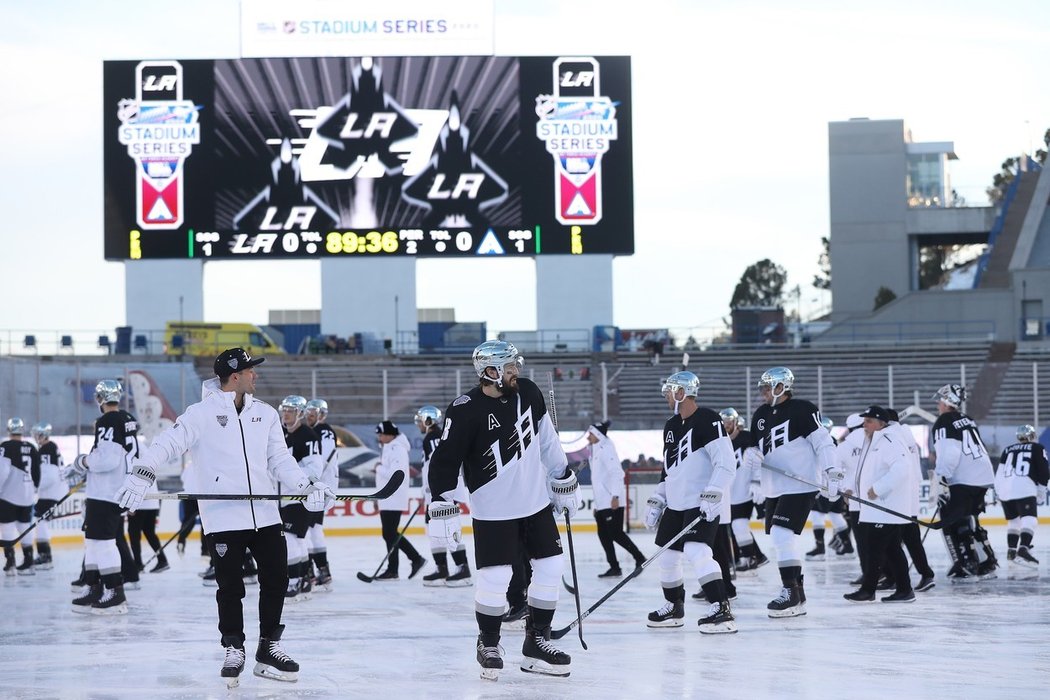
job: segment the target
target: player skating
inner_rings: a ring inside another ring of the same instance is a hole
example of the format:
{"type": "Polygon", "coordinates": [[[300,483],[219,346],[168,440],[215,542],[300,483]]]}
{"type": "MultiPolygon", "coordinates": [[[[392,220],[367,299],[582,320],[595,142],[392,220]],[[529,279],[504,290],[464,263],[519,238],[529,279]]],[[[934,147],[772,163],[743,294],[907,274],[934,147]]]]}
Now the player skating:
{"type": "Polygon", "coordinates": [[[1008,565],[1024,569],[1037,570],[1039,562],[1031,552],[1037,520],[1037,501],[1046,501],[1048,479],[1050,475],[1045,449],[1036,440],[1036,430],[1031,424],[1018,427],[1016,434],[1018,442],[1006,448],[995,466],[995,492],[1001,503],[1007,523],[1008,565]]]}
{"type": "MultiPolygon", "coordinates": [[[[430,518],[428,513],[426,519],[432,555],[436,569],[423,577],[423,585],[430,587],[448,586],[453,587],[462,587],[471,585],[471,573],[463,542],[455,543],[455,548],[450,548],[444,536],[444,527],[436,527],[435,532],[431,533],[430,518]],[[448,563],[450,553],[457,570],[450,574],[448,563]]],[[[425,405],[416,411],[415,424],[423,436],[422,482],[424,499],[424,508],[428,509],[433,500],[429,485],[429,465],[442,433],[442,411],[435,406],[425,405]]],[[[468,496],[466,487],[461,473],[453,499],[457,503],[468,503],[468,496]]]]}

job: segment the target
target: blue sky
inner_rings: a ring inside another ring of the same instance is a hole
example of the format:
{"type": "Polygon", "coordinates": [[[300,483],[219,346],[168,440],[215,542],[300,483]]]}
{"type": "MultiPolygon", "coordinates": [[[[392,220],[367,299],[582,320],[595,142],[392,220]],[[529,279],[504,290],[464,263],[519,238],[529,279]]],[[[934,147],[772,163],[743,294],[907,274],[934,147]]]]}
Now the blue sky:
{"type": "MultiPolygon", "coordinates": [[[[952,173],[957,190],[976,204],[1004,159],[1040,142],[1050,123],[1050,92],[1044,88],[1050,31],[1050,5],[1040,2],[706,2],[658,0],[642,3],[495,0],[497,54],[628,54],[633,57],[636,255],[614,261],[614,322],[622,327],[698,327],[718,324],[744,267],[765,256],[788,268],[790,286],[803,285],[803,310],[817,306],[810,284],[827,226],[827,122],[855,117],[904,118],[917,141],[954,141],[959,158],[952,173]]],[[[234,0],[65,2],[5,3],[0,35],[0,130],[9,137],[0,164],[0,207],[6,219],[2,237],[5,258],[0,329],[110,330],[124,322],[123,264],[102,261],[101,66],[102,59],[227,57],[238,55],[238,3],[234,0]]],[[[210,263],[205,272],[205,320],[266,323],[268,310],[320,307],[319,265],[314,262],[244,263],[210,263]],[[285,280],[248,297],[238,288],[245,276],[285,280]]],[[[535,328],[534,299],[526,293],[508,309],[507,296],[477,286],[480,264],[493,280],[510,278],[531,289],[535,274],[529,261],[420,261],[417,302],[420,307],[456,307],[458,321],[487,321],[491,331],[535,328]]]]}

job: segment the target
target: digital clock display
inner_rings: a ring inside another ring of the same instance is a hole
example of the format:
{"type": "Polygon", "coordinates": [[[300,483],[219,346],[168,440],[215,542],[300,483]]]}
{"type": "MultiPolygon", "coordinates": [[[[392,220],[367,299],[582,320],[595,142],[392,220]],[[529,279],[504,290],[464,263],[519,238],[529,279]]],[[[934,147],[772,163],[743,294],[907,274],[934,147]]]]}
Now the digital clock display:
{"type": "Polygon", "coordinates": [[[297,58],[216,60],[109,61],[104,66],[105,258],[116,260],[172,258],[227,259],[495,256],[533,256],[547,254],[633,254],[634,244],[630,79],[628,57],[474,57],[297,58]]]}

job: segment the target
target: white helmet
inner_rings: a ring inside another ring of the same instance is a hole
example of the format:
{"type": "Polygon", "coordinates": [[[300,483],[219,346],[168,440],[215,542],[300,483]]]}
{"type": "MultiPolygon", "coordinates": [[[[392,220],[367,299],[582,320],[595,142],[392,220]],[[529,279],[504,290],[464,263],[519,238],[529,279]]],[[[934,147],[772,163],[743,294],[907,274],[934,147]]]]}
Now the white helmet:
{"type": "Polygon", "coordinates": [[[45,422],[40,422],[32,426],[31,433],[34,439],[38,442],[43,438],[50,438],[52,434],[52,425],[45,422]]]}
{"type": "Polygon", "coordinates": [[[317,413],[317,421],[322,421],[328,416],[328,406],[326,401],[322,399],[314,399],[307,402],[304,410],[306,414],[317,413]]]}
{"type": "Polygon", "coordinates": [[[415,422],[417,426],[421,431],[425,431],[434,425],[440,424],[442,417],[442,411],[436,407],[431,405],[425,405],[418,409],[415,416],[415,422]]]}
{"type": "Polygon", "coordinates": [[[758,387],[766,386],[770,387],[771,393],[770,405],[774,405],[779,398],[785,393],[791,391],[794,381],[794,376],[792,372],[788,367],[778,366],[766,370],[761,376],[758,383],[758,387]],[[784,388],[778,393],[776,391],[777,384],[784,388]]]}
{"type": "Polygon", "coordinates": [[[118,380],[110,379],[104,379],[97,383],[95,389],[95,397],[99,406],[109,403],[119,403],[123,393],[123,388],[121,384],[118,380]]]}
{"type": "Polygon", "coordinates": [[[727,407],[719,412],[719,415],[723,422],[731,421],[738,422],[740,417],[736,409],[732,407],[727,407]]]}
{"type": "Polygon", "coordinates": [[[519,353],[516,347],[510,342],[498,340],[492,340],[484,342],[475,348],[472,355],[473,364],[478,376],[501,387],[504,368],[508,365],[515,364],[519,370],[524,367],[524,359],[519,353]],[[496,369],[498,376],[495,380],[486,376],[485,371],[489,367],[496,369]]]}
{"type": "Polygon", "coordinates": [[[284,398],[279,405],[280,412],[289,411],[295,411],[297,420],[301,419],[307,407],[307,401],[304,397],[297,395],[289,395],[284,398]]]}
{"type": "Polygon", "coordinates": [[[1036,430],[1034,426],[1026,424],[1018,427],[1016,434],[1018,440],[1024,442],[1034,442],[1036,439],[1036,430]]]}
{"type": "Polygon", "coordinates": [[[967,392],[965,387],[959,384],[947,384],[938,389],[932,398],[958,409],[967,398],[967,392]]]}
{"type": "Polygon", "coordinates": [[[681,371],[673,374],[664,381],[661,388],[661,392],[664,396],[670,393],[675,396],[680,388],[684,390],[684,396],[691,396],[695,398],[699,391],[700,385],[700,381],[697,375],[689,371],[681,371]]]}
{"type": "Polygon", "coordinates": [[[25,431],[25,423],[20,417],[12,417],[7,422],[7,430],[9,434],[16,435],[24,435],[25,431]]]}

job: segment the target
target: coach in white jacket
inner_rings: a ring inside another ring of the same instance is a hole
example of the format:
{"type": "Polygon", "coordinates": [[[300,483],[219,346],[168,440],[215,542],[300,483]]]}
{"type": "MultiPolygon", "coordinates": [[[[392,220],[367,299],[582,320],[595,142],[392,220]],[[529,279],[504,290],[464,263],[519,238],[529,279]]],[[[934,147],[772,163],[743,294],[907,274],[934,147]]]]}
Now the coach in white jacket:
{"type": "MultiPolygon", "coordinates": [[[[401,516],[409,507],[409,453],[410,445],[407,439],[393,422],[385,420],[376,425],[377,438],[381,446],[380,462],[376,469],[376,484],[380,489],[387,484],[397,471],[404,471],[405,478],[398,490],[390,497],[379,501],[382,535],[388,550],[387,569],[374,579],[381,581],[399,580],[399,552],[404,552],[412,564],[408,578],[413,578],[425,564],[426,560],[399,531],[401,516]]],[[[420,507],[417,502],[414,507],[420,507]]]]}
{"type": "Polygon", "coordinates": [[[607,434],[610,423],[606,421],[589,426],[586,436],[592,448],[589,462],[593,495],[593,505],[599,538],[610,567],[600,578],[619,578],[622,573],[614,548],[614,543],[618,544],[634,557],[636,567],[644,563],[645,557],[625,532],[624,525],[626,494],[624,471],[613,443],[607,434]]]}
{"type": "MultiPolygon", "coordinates": [[[[243,348],[233,348],[220,354],[214,363],[216,378],[204,381],[201,401],[188,407],[172,427],[154,439],[117,495],[121,506],[132,511],[138,507],[146,490],[153,485],[157,467],[190,452],[198,492],[214,494],[263,495],[276,494],[279,481],[285,493],[306,493],[308,510],[322,511],[333,492],[321,482],[311,483],[287,449],[277,410],[253,397],[256,375],[254,368],[265,358],[251,358],[243,348]]],[[[288,581],[286,544],[277,500],[211,500],[199,499],[200,518],[215,560],[220,639],[227,652],[222,675],[235,678],[244,666],[244,630],[242,603],[245,592],[241,571],[246,549],[251,551],[258,565],[260,642],[255,675],[283,680],[297,680],[298,666],[277,645],[284,627],[280,623],[288,581]]]]}
{"type": "MultiPolygon", "coordinates": [[[[909,508],[912,464],[907,447],[894,431],[886,429],[892,418],[886,409],[873,405],[860,415],[864,420],[864,431],[870,438],[870,444],[858,466],[857,480],[861,498],[898,512],[907,512],[909,508]]],[[[890,575],[896,583],[896,592],[882,598],[882,602],[912,602],[915,598],[908,573],[908,564],[902,548],[902,532],[907,520],[862,503],[859,514],[860,522],[866,524],[866,543],[868,562],[860,589],[843,597],[853,602],[872,602],[875,598],[880,562],[885,562],[890,575]]]]}

